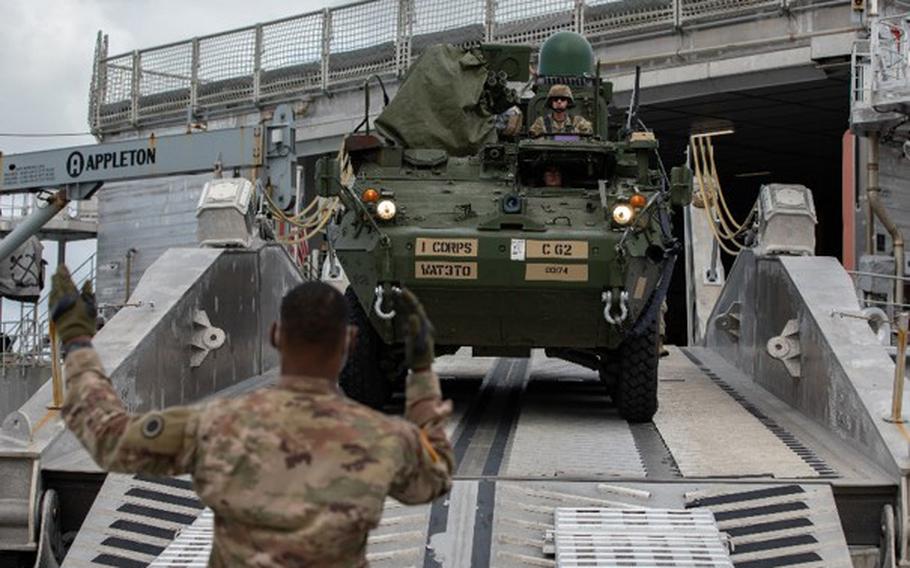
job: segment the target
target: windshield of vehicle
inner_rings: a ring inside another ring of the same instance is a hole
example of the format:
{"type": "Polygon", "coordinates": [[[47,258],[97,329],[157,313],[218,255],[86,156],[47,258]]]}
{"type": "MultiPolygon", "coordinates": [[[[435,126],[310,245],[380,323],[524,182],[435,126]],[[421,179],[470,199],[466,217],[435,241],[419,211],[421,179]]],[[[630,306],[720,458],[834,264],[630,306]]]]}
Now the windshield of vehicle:
{"type": "Polygon", "coordinates": [[[549,149],[545,150],[524,151],[519,156],[518,173],[521,184],[527,187],[569,187],[593,189],[597,188],[598,179],[604,179],[610,176],[615,162],[612,156],[601,151],[584,152],[576,151],[561,151],[549,149]]]}

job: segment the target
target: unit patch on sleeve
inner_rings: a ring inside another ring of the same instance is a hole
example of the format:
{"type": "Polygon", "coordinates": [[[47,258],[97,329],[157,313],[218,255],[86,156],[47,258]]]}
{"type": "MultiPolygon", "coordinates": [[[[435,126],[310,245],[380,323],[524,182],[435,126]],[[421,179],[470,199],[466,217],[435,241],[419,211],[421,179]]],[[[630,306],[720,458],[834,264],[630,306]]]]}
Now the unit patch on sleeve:
{"type": "Polygon", "coordinates": [[[141,432],[144,437],[148,439],[153,439],[159,436],[163,432],[165,423],[163,416],[156,414],[152,414],[146,417],[141,426],[141,432]]]}

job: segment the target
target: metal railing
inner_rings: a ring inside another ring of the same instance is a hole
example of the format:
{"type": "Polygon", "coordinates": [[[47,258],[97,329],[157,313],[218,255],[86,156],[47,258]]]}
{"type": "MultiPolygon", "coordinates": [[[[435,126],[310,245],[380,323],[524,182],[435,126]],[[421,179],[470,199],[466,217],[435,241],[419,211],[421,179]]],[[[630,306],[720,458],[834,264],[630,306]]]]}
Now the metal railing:
{"type": "Polygon", "coordinates": [[[896,319],[899,313],[910,310],[910,305],[896,299],[895,288],[900,283],[906,284],[910,282],[909,276],[854,270],[845,271],[853,278],[858,300],[864,308],[877,308],[881,310],[892,329],[896,329],[896,319]],[[888,281],[888,290],[870,291],[875,289],[874,280],[888,281]],[[866,278],[866,282],[861,281],[866,278]]]}
{"type": "Polygon", "coordinates": [[[537,45],[554,32],[565,30],[581,32],[596,44],[644,33],[672,32],[690,25],[739,19],[753,15],[788,12],[823,4],[849,4],[849,0],[627,0],[467,0],[459,3],[446,0],[366,0],[157,47],[109,56],[107,37],[99,33],[95,51],[88,120],[93,132],[103,134],[152,124],[177,123],[220,111],[232,112],[358,84],[372,74],[400,76],[428,46],[439,43],[466,44],[485,42],[537,45]]]}
{"type": "Polygon", "coordinates": [[[899,287],[910,281],[910,277],[901,275],[862,271],[847,270],[853,278],[859,300],[865,307],[860,314],[853,314],[832,312],[832,315],[855,317],[868,321],[873,331],[895,362],[895,370],[893,380],[891,413],[884,418],[887,422],[902,423],[906,421],[902,413],[902,405],[907,362],[908,330],[910,323],[910,306],[899,300],[892,299],[890,295],[885,295],[885,300],[869,297],[856,280],[860,278],[888,280],[899,287]]]}
{"type": "MultiPolygon", "coordinates": [[[[851,103],[853,109],[865,107],[872,108],[881,113],[891,109],[890,105],[902,105],[910,101],[910,14],[902,14],[897,16],[873,17],[869,22],[869,38],[858,41],[854,46],[851,64],[851,103]]],[[[883,119],[892,119],[885,115],[883,119]]]]}
{"type": "MultiPolygon", "coordinates": [[[[43,295],[36,303],[11,301],[6,303],[0,321],[0,370],[13,366],[28,366],[45,364],[49,363],[50,347],[48,340],[48,320],[47,307],[48,295],[43,295]]],[[[38,196],[34,194],[8,194],[0,196],[0,219],[15,222],[31,214],[37,206],[38,196]]],[[[74,219],[91,222],[97,222],[97,202],[93,200],[72,202],[64,213],[74,219]]],[[[73,271],[74,278],[80,286],[88,279],[95,280],[95,255],[93,254],[73,271]]]]}
{"type": "MultiPolygon", "coordinates": [[[[0,370],[15,366],[29,366],[49,363],[51,350],[49,335],[48,292],[35,303],[20,302],[18,308],[18,318],[0,321],[0,370]]],[[[71,271],[74,282],[80,287],[88,280],[95,284],[96,268],[96,255],[93,254],[71,271]]]]}
{"type": "Polygon", "coordinates": [[[871,59],[870,44],[868,40],[862,40],[856,42],[853,47],[851,57],[851,108],[864,104],[868,104],[871,99],[872,87],[871,74],[871,59]]]}
{"type": "MultiPolygon", "coordinates": [[[[32,213],[37,206],[39,197],[37,194],[19,193],[21,194],[6,194],[0,195],[0,219],[11,221],[18,221],[32,213]]],[[[72,201],[64,211],[64,215],[76,220],[91,222],[98,222],[97,199],[72,201]]]]}
{"type": "Polygon", "coordinates": [[[905,14],[898,16],[878,18],[872,23],[870,31],[870,39],[872,86],[873,91],[901,88],[906,88],[910,75],[908,67],[910,60],[910,25],[905,14]]]}

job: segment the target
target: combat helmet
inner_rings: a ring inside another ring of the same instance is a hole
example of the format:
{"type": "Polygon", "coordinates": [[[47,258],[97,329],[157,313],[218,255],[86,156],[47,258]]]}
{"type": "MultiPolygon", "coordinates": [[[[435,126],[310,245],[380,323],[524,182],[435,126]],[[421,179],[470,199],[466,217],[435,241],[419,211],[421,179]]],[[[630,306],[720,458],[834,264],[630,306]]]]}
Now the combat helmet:
{"type": "Polygon", "coordinates": [[[570,87],[563,84],[555,84],[550,87],[547,97],[547,106],[550,107],[550,100],[555,97],[567,98],[569,102],[568,108],[571,108],[575,106],[574,98],[570,87]]]}

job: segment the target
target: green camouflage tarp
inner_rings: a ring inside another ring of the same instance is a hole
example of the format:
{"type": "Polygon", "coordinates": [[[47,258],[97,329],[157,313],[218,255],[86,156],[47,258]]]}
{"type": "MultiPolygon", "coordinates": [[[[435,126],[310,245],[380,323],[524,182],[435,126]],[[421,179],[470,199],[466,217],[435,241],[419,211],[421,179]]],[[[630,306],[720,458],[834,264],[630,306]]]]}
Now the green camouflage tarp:
{"type": "Polygon", "coordinates": [[[447,45],[429,47],[409,71],[397,94],[376,120],[376,127],[384,135],[406,148],[444,149],[452,156],[474,155],[484,144],[497,140],[492,115],[479,103],[487,76],[487,68],[482,58],[474,52],[447,45]]]}

